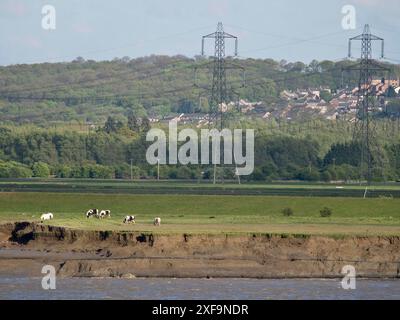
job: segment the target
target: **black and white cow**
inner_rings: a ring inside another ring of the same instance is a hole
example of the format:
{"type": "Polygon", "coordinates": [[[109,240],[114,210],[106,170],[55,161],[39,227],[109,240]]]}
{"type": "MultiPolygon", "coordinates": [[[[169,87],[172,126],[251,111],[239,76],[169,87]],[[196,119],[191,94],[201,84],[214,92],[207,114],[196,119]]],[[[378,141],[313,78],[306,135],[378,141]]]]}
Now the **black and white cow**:
{"type": "Polygon", "coordinates": [[[123,223],[127,224],[131,223],[135,224],[135,216],[126,216],[124,219],[123,223]]]}
{"type": "Polygon", "coordinates": [[[88,210],[86,214],[86,218],[97,217],[99,213],[99,210],[97,209],[92,209],[88,210]]]}
{"type": "Polygon", "coordinates": [[[102,210],[98,216],[100,219],[107,218],[111,218],[111,210],[102,210]]]}

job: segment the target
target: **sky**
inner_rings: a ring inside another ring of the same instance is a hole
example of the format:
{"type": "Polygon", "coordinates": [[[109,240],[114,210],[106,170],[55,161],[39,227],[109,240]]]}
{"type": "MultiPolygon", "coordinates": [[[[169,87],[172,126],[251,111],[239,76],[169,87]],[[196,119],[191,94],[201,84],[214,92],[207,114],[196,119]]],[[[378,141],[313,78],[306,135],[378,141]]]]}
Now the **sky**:
{"type": "MultiPolygon", "coordinates": [[[[391,62],[400,63],[400,0],[207,0],[21,0],[0,0],[0,65],[68,61],[80,56],[86,59],[101,60],[109,60],[126,56],[133,58],[154,54],[195,56],[201,54],[201,36],[214,32],[218,22],[223,22],[225,31],[239,37],[239,57],[270,58],[277,60],[300,61],[308,63],[312,60],[339,60],[346,57],[348,38],[361,34],[365,23],[370,24],[372,33],[385,39],[386,56],[391,62]],[[355,7],[356,29],[347,30],[343,29],[342,22],[344,15],[341,8],[347,4],[355,7]],[[55,29],[44,29],[41,21],[48,16],[41,11],[44,5],[52,5],[55,10],[55,29]]],[[[206,44],[206,54],[213,55],[213,43],[211,39],[206,44]]],[[[234,44],[227,41],[226,55],[233,55],[234,44]]],[[[359,47],[355,46],[353,56],[360,56],[359,47]]],[[[379,47],[375,46],[373,55],[379,57],[379,47]]]]}

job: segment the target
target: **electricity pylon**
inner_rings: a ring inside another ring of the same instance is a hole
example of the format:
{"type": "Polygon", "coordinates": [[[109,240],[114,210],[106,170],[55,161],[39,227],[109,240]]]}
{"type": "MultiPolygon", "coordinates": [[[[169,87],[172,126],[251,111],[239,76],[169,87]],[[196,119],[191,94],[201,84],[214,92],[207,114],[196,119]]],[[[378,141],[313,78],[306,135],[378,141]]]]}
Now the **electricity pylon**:
{"type": "Polygon", "coordinates": [[[346,68],[346,70],[352,70],[359,71],[358,95],[357,100],[357,112],[353,137],[354,140],[360,143],[361,148],[360,171],[360,182],[365,178],[370,185],[372,178],[373,159],[372,150],[372,146],[376,141],[375,132],[372,119],[372,115],[376,110],[375,104],[376,96],[372,91],[372,76],[378,71],[388,71],[388,69],[383,67],[373,60],[372,53],[372,45],[373,41],[381,41],[381,57],[384,58],[384,39],[371,34],[369,25],[367,23],[362,34],[349,39],[349,58],[351,58],[352,46],[352,41],[361,41],[361,58],[358,64],[346,68]]]}
{"type": "Polygon", "coordinates": [[[202,37],[202,57],[205,53],[205,39],[210,38],[215,40],[212,84],[210,106],[210,116],[219,124],[221,129],[223,128],[223,106],[228,103],[226,69],[231,68],[244,69],[241,67],[233,64],[233,63],[226,61],[225,50],[225,39],[233,39],[235,42],[235,51],[234,55],[238,56],[238,38],[235,36],[225,32],[223,28],[223,24],[219,22],[217,27],[217,31],[208,35],[202,37]]]}
{"type": "MultiPolygon", "coordinates": [[[[238,37],[225,32],[223,28],[223,25],[220,21],[217,26],[217,31],[202,37],[202,46],[201,53],[203,57],[205,54],[205,39],[215,39],[214,56],[212,63],[212,68],[213,72],[212,81],[210,105],[209,118],[209,124],[213,123],[215,127],[219,127],[221,131],[225,126],[225,115],[228,110],[223,109],[228,107],[227,73],[226,73],[227,69],[235,69],[243,71],[243,82],[244,80],[244,68],[226,59],[226,40],[230,39],[235,41],[235,49],[234,56],[238,56],[238,37]]],[[[223,164],[224,158],[223,146],[222,146],[220,157],[221,164],[222,162],[223,164]]],[[[216,183],[216,172],[217,170],[215,162],[214,165],[214,175],[213,182],[216,183]]],[[[224,165],[221,166],[222,174],[222,181],[224,178],[224,165]]],[[[207,64],[202,66],[207,66],[207,64]]],[[[229,89],[233,91],[232,88],[229,89]]]]}

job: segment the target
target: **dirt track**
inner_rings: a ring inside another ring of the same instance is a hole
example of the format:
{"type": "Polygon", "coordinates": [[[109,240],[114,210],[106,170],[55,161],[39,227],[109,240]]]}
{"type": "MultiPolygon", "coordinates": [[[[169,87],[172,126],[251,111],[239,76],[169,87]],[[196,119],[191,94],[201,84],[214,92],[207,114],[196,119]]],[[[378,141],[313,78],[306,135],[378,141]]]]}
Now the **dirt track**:
{"type": "Polygon", "coordinates": [[[269,278],[320,278],[343,277],[341,270],[344,265],[356,266],[357,276],[375,278],[400,277],[400,237],[350,237],[339,239],[312,236],[308,237],[265,236],[193,235],[167,235],[115,232],[74,230],[38,224],[22,223],[0,225],[0,275],[14,273],[32,276],[40,276],[41,267],[45,264],[55,265],[59,276],[102,277],[224,277],[269,278]]]}

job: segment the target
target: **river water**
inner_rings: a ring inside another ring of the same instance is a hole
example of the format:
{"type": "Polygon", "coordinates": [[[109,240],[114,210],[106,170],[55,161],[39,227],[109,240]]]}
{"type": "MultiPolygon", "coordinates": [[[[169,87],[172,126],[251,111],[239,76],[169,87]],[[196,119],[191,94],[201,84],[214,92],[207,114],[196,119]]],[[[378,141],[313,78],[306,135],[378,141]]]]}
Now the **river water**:
{"type": "Polygon", "coordinates": [[[279,300],[294,299],[336,299],[343,300],[360,299],[364,300],[375,299],[400,299],[400,280],[377,280],[357,279],[355,290],[344,290],[341,285],[340,280],[300,279],[273,280],[269,279],[157,279],[153,278],[139,279],[128,279],[72,278],[56,279],[56,290],[43,290],[41,284],[41,278],[13,277],[2,277],[0,279],[0,299],[37,299],[41,300],[52,299],[136,299],[147,300],[158,299],[163,300],[196,299],[212,300],[216,299],[243,300],[251,299],[258,300],[264,300],[275,299],[279,300]]]}

